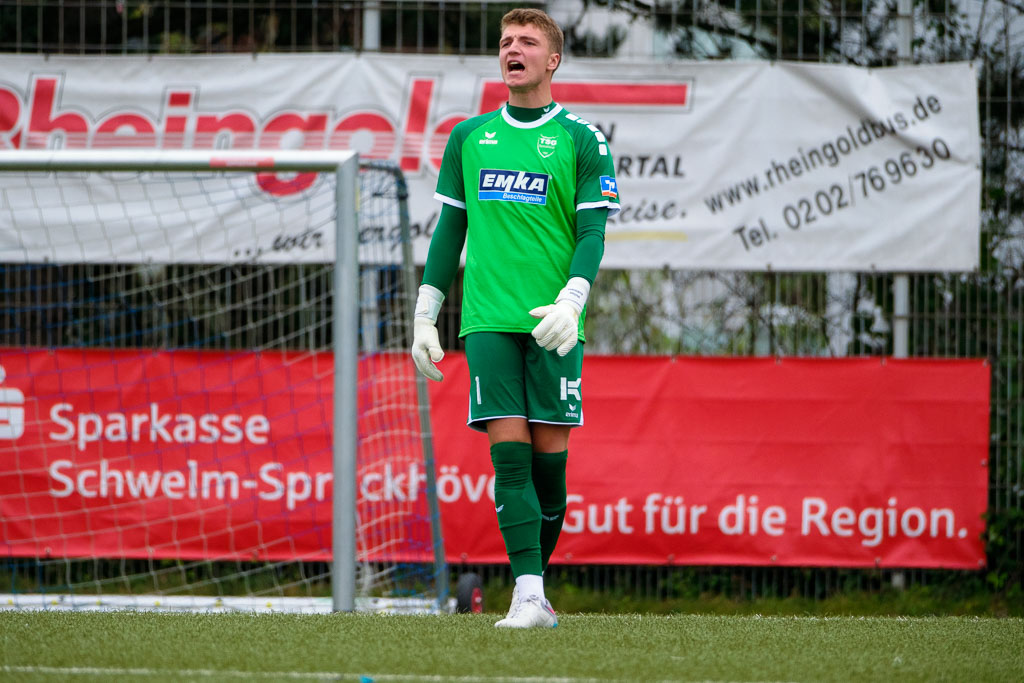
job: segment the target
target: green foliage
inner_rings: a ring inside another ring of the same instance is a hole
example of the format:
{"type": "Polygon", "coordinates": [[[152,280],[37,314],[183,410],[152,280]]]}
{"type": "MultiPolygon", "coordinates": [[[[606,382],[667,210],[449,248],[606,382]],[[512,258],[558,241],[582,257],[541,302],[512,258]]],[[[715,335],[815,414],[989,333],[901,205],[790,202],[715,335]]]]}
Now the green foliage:
{"type": "MultiPolygon", "coordinates": [[[[799,596],[744,599],[727,596],[717,591],[689,597],[661,600],[641,598],[626,593],[610,594],[582,590],[566,584],[546,591],[548,597],[557,608],[568,613],[641,614],[689,614],[799,616],[804,615],[827,616],[892,616],[915,617],[940,615],[945,616],[1024,617],[1024,602],[1019,595],[999,595],[981,588],[963,596],[952,595],[941,587],[917,586],[902,590],[890,588],[877,592],[844,592],[820,599],[799,596]]],[[[498,600],[496,611],[507,604],[507,600],[498,600]]]]}
{"type": "MultiPolygon", "coordinates": [[[[565,29],[576,52],[596,56],[612,55],[622,42],[623,27],[639,21],[650,22],[663,39],[667,39],[674,57],[689,59],[778,59],[852,63],[864,66],[894,65],[898,58],[897,42],[891,39],[901,18],[896,3],[889,0],[843,0],[839,2],[808,0],[797,6],[785,0],[738,0],[734,2],[679,3],[670,0],[584,0],[578,16],[570,20],[565,29]],[[596,9],[612,16],[605,36],[596,35],[591,28],[584,32],[587,40],[577,40],[581,24],[596,9]]],[[[917,61],[967,59],[977,57],[977,48],[964,12],[957,5],[937,0],[913,0],[912,19],[916,32],[910,45],[917,61]]]]}
{"type": "Polygon", "coordinates": [[[1009,600],[1024,601],[1024,563],[1020,560],[1024,554],[1022,543],[1024,536],[1024,510],[1017,508],[989,510],[986,522],[986,546],[989,562],[987,581],[994,591],[1006,595],[1009,600]]]}

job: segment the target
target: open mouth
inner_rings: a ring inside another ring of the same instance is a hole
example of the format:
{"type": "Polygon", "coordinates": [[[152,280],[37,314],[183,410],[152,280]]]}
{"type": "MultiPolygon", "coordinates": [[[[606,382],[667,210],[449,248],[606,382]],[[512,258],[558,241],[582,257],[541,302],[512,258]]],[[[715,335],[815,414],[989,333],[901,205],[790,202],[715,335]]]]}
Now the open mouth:
{"type": "Polygon", "coordinates": [[[513,60],[508,63],[507,70],[510,72],[516,72],[525,71],[525,65],[518,61],[513,60]]]}

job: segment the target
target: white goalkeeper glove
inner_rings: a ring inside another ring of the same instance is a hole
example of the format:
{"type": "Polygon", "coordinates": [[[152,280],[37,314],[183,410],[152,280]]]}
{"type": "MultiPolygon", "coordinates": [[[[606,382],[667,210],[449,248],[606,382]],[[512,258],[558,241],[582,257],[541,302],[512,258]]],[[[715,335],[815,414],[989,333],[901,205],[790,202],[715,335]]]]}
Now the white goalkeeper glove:
{"type": "Polygon", "coordinates": [[[444,376],[434,364],[442,360],[445,354],[440,346],[436,322],[444,296],[443,292],[430,285],[424,284],[419,287],[415,310],[413,333],[412,357],[419,372],[429,379],[440,382],[444,376]]]}
{"type": "Polygon", "coordinates": [[[532,336],[536,339],[538,344],[547,350],[555,350],[559,356],[565,356],[578,342],[578,320],[589,295],[591,284],[583,277],[572,277],[558,294],[553,304],[537,307],[530,311],[530,315],[541,319],[532,332],[532,336]]]}

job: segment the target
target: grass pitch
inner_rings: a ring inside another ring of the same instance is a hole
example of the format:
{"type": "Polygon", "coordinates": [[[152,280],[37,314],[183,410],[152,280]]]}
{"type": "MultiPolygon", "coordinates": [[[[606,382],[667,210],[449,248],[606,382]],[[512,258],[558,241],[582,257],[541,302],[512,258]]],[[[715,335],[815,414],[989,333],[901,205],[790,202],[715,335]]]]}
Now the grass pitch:
{"type": "Polygon", "coordinates": [[[1024,681],[1024,620],[965,617],[926,618],[591,615],[560,615],[560,626],[553,630],[506,631],[493,628],[498,615],[402,616],[363,615],[197,614],[29,612],[0,612],[0,680],[25,681],[82,680],[223,680],[462,681],[549,683],[587,681],[1024,681]]]}

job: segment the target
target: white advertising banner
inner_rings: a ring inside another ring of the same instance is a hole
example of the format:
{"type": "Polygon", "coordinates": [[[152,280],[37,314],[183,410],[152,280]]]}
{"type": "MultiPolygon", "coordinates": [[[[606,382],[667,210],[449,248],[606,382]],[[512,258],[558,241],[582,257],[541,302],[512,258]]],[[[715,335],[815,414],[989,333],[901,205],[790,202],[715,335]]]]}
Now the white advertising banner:
{"type": "MultiPolygon", "coordinates": [[[[961,271],[978,267],[981,168],[976,73],[965,63],[866,70],[850,66],[752,62],[629,63],[569,58],[554,77],[554,98],[604,131],[615,157],[622,210],[608,225],[604,267],[711,269],[961,271]]],[[[398,161],[408,179],[416,258],[422,263],[439,209],[432,195],[447,134],[459,120],[500,107],[505,95],[495,57],[308,55],[112,57],[48,57],[9,55],[0,60],[0,149],[91,148],[252,148],[356,149],[363,158],[398,161]]],[[[0,260],[190,260],[195,253],[205,259],[322,260],[334,252],[330,234],[283,255],[268,245],[290,243],[278,228],[253,231],[252,245],[224,239],[221,251],[208,233],[220,221],[230,223],[231,207],[220,206],[205,217],[193,207],[180,225],[157,207],[149,224],[141,203],[126,228],[97,227],[96,216],[106,215],[102,193],[69,210],[11,208],[15,199],[49,196],[40,187],[15,188],[9,174],[0,176],[0,260]],[[102,245],[130,243],[123,235],[106,235],[86,251],[79,240],[54,237],[54,216],[84,234],[123,229],[158,235],[164,246],[140,255],[102,245]]],[[[290,201],[288,194],[327,192],[322,184],[264,179],[250,183],[248,191],[290,201]]],[[[388,226],[369,226],[362,240],[394,239],[388,226]]],[[[235,197],[243,212],[249,199],[235,197]]]]}

